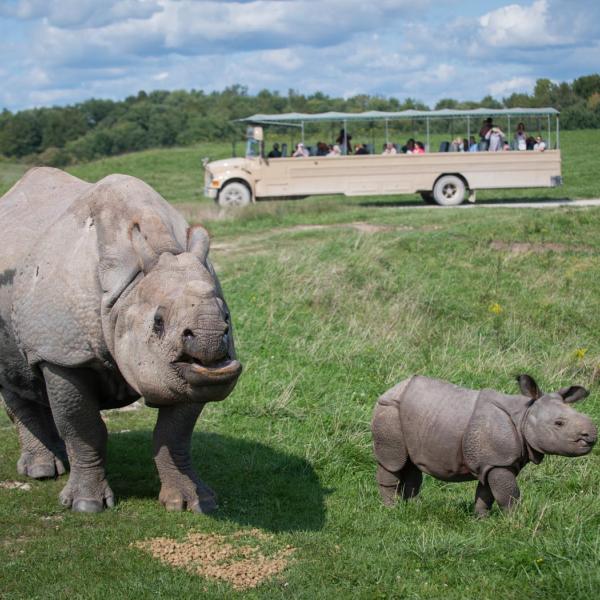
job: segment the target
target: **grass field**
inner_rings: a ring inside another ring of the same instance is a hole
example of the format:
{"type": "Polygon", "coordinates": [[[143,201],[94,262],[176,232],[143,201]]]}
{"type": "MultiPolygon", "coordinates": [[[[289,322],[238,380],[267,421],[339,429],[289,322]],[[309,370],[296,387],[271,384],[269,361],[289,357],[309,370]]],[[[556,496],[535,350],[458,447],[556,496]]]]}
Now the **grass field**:
{"type": "MultiPolygon", "coordinates": [[[[575,599],[598,596],[600,582],[600,449],[580,460],[548,456],[540,466],[528,465],[519,477],[524,502],[508,517],[496,510],[483,522],[470,516],[475,483],[447,484],[426,477],[419,499],[388,510],[379,505],[368,424],[377,395],[414,372],[439,377],[464,385],[516,392],[515,375],[529,371],[546,390],[577,383],[590,387],[591,395],[580,407],[600,424],[600,208],[429,210],[396,210],[394,198],[313,198],[297,202],[266,202],[237,213],[222,214],[197,195],[202,184],[199,157],[225,150],[222,147],[153,151],[76,167],[70,171],[91,181],[113,171],[129,172],[148,180],[192,220],[206,222],[213,235],[213,256],[232,313],[238,350],[245,370],[234,393],[222,403],[207,406],[194,434],[194,460],[203,478],[219,493],[221,508],[215,517],[163,512],[156,499],[159,487],[151,456],[152,409],[107,414],[109,437],[108,477],[119,501],[116,508],[99,515],[77,515],[59,508],[56,498],[65,481],[31,482],[31,491],[0,489],[0,595],[4,598],[326,598],[575,599]],[[257,587],[246,591],[163,564],[135,546],[136,542],[161,536],[182,542],[191,531],[229,536],[254,528],[272,535],[264,552],[295,548],[286,571],[257,587]]],[[[566,132],[563,139],[565,185],[562,189],[493,194],[488,197],[600,197],[594,166],[600,144],[597,132],[566,132]]],[[[17,480],[18,439],[4,412],[0,416],[0,481],[17,480]]]]}

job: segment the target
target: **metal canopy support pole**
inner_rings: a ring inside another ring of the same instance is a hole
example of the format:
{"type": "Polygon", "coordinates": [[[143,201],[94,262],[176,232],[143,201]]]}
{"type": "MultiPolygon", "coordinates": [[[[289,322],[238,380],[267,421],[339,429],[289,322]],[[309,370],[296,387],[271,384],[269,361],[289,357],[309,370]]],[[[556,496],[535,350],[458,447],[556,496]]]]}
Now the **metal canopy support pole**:
{"type": "Polygon", "coordinates": [[[470,145],[470,136],[471,138],[470,129],[470,118],[471,117],[467,116],[467,139],[469,143],[469,147],[470,145]]]}
{"type": "Polygon", "coordinates": [[[507,136],[510,136],[511,132],[511,124],[510,113],[508,116],[508,131],[506,133],[507,136]]]}
{"type": "Polygon", "coordinates": [[[557,114],[556,119],[556,148],[559,149],[560,149],[559,127],[559,117],[557,114]]]}
{"type": "Polygon", "coordinates": [[[429,117],[426,117],[426,128],[427,148],[427,152],[431,152],[430,141],[430,126],[429,117]]]}
{"type": "Polygon", "coordinates": [[[344,127],[344,134],[343,143],[342,154],[347,156],[348,152],[348,138],[347,125],[347,121],[345,120],[343,121],[344,127]]]}
{"type": "Polygon", "coordinates": [[[388,123],[388,119],[385,119],[385,128],[386,146],[389,142],[389,136],[388,123]]]}
{"type": "Polygon", "coordinates": [[[549,113],[547,116],[548,137],[548,149],[550,149],[552,148],[551,139],[551,121],[549,113]]]}
{"type": "Polygon", "coordinates": [[[304,123],[302,120],[301,125],[301,140],[303,145],[304,145],[305,139],[305,132],[304,127],[304,123]]]}

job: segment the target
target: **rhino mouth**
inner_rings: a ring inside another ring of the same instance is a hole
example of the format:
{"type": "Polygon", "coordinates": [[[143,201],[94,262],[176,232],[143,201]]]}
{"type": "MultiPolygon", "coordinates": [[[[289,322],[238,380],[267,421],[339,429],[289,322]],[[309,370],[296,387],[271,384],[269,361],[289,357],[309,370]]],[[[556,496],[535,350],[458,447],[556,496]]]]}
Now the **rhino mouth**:
{"type": "Polygon", "coordinates": [[[219,361],[209,363],[203,362],[196,357],[184,353],[178,360],[173,363],[180,374],[190,385],[217,385],[228,384],[237,379],[241,373],[242,367],[241,363],[235,359],[231,359],[229,356],[219,361]]]}

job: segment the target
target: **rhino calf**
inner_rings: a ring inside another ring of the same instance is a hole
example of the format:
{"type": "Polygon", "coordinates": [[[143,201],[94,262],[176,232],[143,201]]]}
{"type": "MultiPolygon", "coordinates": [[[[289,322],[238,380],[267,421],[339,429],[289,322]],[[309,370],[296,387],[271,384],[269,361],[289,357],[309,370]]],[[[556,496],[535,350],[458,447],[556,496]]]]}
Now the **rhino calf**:
{"type": "Polygon", "coordinates": [[[520,375],[518,381],[522,395],[508,395],[492,390],[479,391],[462,388],[447,382],[422,376],[413,376],[390,389],[378,399],[372,421],[374,451],[378,465],[376,477],[384,505],[392,506],[399,493],[406,500],[419,494],[423,472],[443,481],[454,482],[478,480],[475,501],[475,514],[485,517],[495,500],[502,509],[509,510],[521,495],[515,478],[528,461],[538,465],[546,454],[581,456],[589,453],[597,440],[597,429],[590,419],[574,410],[569,404],[583,399],[589,394],[583,387],[573,386],[545,395],[529,375],[520,375]]]}
{"type": "Polygon", "coordinates": [[[3,243],[0,255],[0,392],[18,432],[22,452],[17,464],[19,474],[40,479],[64,474],[66,469],[65,449],[70,465],[70,477],[59,498],[63,504],[81,512],[99,512],[115,503],[105,472],[107,431],[99,411],[127,405],[143,395],[147,404],[159,410],[154,436],[154,457],[161,481],[159,500],[168,509],[208,512],[216,508],[215,495],[199,478],[191,463],[190,444],[195,423],[206,402],[223,400],[234,388],[242,367],[236,360],[229,313],[219,282],[208,257],[209,237],[202,227],[189,227],[183,217],[147,184],[133,177],[113,174],[92,185],[56,169],[42,168],[30,170],[0,201],[0,228],[3,243]]]}

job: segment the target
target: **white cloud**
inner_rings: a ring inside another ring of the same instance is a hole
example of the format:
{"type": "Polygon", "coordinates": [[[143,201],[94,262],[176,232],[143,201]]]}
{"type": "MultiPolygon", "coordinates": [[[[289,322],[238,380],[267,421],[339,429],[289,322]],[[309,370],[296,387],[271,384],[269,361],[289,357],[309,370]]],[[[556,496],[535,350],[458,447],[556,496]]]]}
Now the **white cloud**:
{"type": "Polygon", "coordinates": [[[488,86],[488,90],[491,95],[497,97],[502,97],[507,96],[515,92],[524,92],[529,93],[532,91],[535,84],[535,79],[528,77],[514,77],[509,80],[495,81],[488,86]]]}

